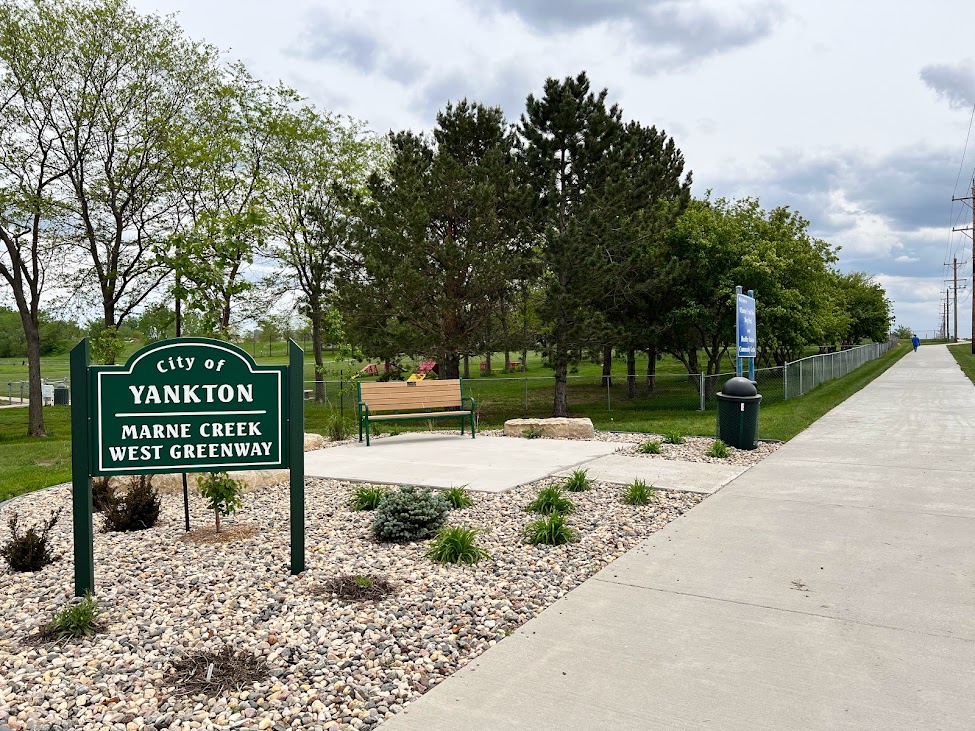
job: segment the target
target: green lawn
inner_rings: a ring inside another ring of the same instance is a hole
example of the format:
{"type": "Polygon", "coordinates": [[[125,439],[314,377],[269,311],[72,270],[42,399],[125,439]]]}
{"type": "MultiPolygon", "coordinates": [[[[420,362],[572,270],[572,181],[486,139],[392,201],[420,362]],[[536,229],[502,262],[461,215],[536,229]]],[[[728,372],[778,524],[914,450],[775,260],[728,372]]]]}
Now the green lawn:
{"type": "Polygon", "coordinates": [[[27,408],[0,409],[0,501],[50,485],[58,484],[71,479],[70,410],[67,406],[44,408],[45,427],[49,437],[42,439],[26,437],[27,419],[27,408]]]}
{"type": "MultiPolygon", "coordinates": [[[[637,399],[628,400],[624,378],[615,377],[607,399],[607,390],[600,382],[600,367],[592,363],[580,366],[581,374],[570,379],[569,390],[570,410],[577,416],[590,416],[598,429],[658,433],[677,430],[689,435],[714,435],[716,420],[712,398],[708,399],[709,411],[699,412],[698,383],[685,375],[661,369],[655,394],[646,395],[641,375],[637,399]]],[[[70,479],[70,434],[69,411],[65,406],[45,408],[46,439],[26,438],[27,409],[0,409],[0,500],[70,479]]],[[[876,361],[872,361],[844,378],[823,384],[802,398],[781,402],[781,382],[760,376],[760,391],[764,394],[759,431],[763,438],[788,440],[875,378],[911,349],[903,342],[876,361]]],[[[523,416],[548,416],[551,412],[552,374],[539,363],[529,365],[529,376],[533,370],[543,377],[526,381],[521,375],[472,378],[468,385],[478,404],[481,430],[500,427],[505,419],[523,416]]],[[[327,405],[306,402],[306,431],[325,433],[330,419],[339,412],[342,400],[334,390],[327,405]]],[[[975,372],[975,359],[964,347],[951,349],[971,378],[975,372]]],[[[348,390],[344,400],[344,414],[348,429],[354,429],[354,398],[348,390]]],[[[720,389],[723,379],[715,379],[711,390],[720,389]]],[[[419,421],[411,427],[418,430],[427,428],[419,421]]]]}
{"type": "Polygon", "coordinates": [[[975,384],[975,354],[972,353],[972,347],[971,343],[962,343],[948,348],[948,349],[958,363],[965,375],[975,384]]]}

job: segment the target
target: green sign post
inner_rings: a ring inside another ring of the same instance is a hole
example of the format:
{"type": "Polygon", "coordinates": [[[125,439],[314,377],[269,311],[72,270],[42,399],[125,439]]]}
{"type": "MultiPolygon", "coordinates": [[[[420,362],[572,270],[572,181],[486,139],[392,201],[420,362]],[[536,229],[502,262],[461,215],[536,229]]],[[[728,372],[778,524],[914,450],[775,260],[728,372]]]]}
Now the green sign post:
{"type": "Polygon", "coordinates": [[[291,568],[293,575],[304,571],[303,351],[291,340],[288,366],[258,366],[246,352],[224,341],[196,338],[180,338],[152,344],[132,355],[124,366],[89,366],[89,344],[86,338],[71,351],[73,504],[76,596],[94,590],[91,476],[286,468],[290,468],[291,568]]]}

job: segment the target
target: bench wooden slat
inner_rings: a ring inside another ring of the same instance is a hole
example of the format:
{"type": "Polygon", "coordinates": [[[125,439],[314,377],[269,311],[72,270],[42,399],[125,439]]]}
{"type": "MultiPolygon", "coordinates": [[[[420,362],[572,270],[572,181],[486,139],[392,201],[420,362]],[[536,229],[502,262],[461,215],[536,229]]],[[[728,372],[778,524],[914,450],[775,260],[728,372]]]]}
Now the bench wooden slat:
{"type": "Polygon", "coordinates": [[[461,407],[461,403],[459,399],[441,399],[424,398],[420,399],[400,400],[382,399],[384,400],[374,399],[364,400],[363,403],[368,405],[370,412],[393,410],[422,409],[432,408],[461,407]]]}
{"type": "Polygon", "coordinates": [[[400,381],[378,382],[363,382],[359,384],[364,397],[375,393],[434,392],[460,392],[460,381],[453,381],[417,381],[415,385],[407,386],[406,382],[400,381]]]}

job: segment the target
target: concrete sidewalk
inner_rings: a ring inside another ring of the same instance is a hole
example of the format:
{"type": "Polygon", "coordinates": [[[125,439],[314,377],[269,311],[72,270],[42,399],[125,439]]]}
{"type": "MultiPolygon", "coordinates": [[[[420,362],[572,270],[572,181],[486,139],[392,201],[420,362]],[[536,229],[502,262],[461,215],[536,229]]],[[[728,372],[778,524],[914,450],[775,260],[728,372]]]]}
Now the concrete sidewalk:
{"type": "Polygon", "coordinates": [[[461,724],[469,731],[595,729],[975,729],[975,391],[944,346],[928,346],[908,355],[877,380],[691,512],[670,524],[383,725],[384,731],[444,729],[461,724]]]}

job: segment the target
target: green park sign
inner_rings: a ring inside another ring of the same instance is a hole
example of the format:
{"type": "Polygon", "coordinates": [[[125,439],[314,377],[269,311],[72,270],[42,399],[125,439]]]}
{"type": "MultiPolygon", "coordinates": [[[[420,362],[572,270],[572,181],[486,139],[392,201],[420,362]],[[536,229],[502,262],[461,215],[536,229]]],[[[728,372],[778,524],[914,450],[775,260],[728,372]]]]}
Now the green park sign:
{"type": "Polygon", "coordinates": [[[138,352],[122,367],[105,366],[89,368],[92,403],[92,475],[138,474],[288,468],[287,432],[288,412],[286,366],[258,367],[244,351],[221,341],[181,339],[157,343],[138,352]]]}
{"type": "Polygon", "coordinates": [[[303,351],[291,341],[289,366],[260,366],[243,350],[223,341],[198,338],[178,338],[153,344],[135,352],[123,366],[89,366],[89,343],[85,339],[71,352],[72,457],[76,595],[94,590],[91,477],[186,472],[210,472],[291,468],[291,573],[304,571],[303,351]]]}

